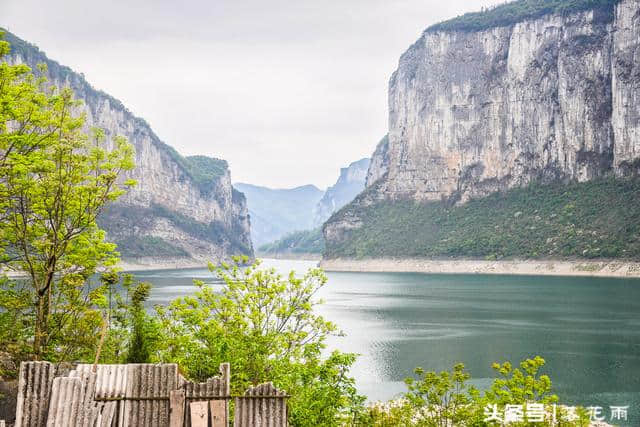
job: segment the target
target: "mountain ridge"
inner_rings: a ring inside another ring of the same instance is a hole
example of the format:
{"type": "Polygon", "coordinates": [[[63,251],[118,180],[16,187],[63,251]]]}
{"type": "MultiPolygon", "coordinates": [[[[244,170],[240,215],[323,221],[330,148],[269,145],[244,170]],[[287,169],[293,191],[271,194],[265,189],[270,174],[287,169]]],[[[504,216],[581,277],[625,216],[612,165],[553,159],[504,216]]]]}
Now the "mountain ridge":
{"type": "Polygon", "coordinates": [[[38,64],[43,63],[47,66],[46,74],[52,85],[71,87],[77,99],[84,101],[78,112],[86,115],[86,131],[95,126],[104,129],[106,135],[105,148],[111,148],[113,136],[124,135],[134,147],[136,154],[136,168],[122,178],[133,178],[139,183],[106,210],[98,223],[107,231],[108,239],[120,244],[120,250],[124,259],[145,259],[149,262],[161,264],[168,260],[189,258],[203,262],[223,260],[234,254],[253,255],[253,249],[249,236],[250,224],[244,196],[232,190],[229,166],[222,160],[202,156],[184,157],[158,137],[145,120],[134,115],[118,100],[105,92],[96,89],[80,74],[48,57],[34,45],[23,40],[10,32],[4,31],[4,37],[12,46],[8,60],[13,63],[25,63],[35,70],[38,64]],[[166,214],[156,215],[159,209],[163,209],[166,214]]]}
{"type": "MultiPolygon", "coordinates": [[[[427,214],[435,205],[450,210],[498,193],[510,194],[531,185],[584,184],[605,179],[620,179],[619,186],[640,174],[640,88],[636,85],[640,77],[640,2],[622,0],[614,2],[593,2],[594,8],[567,9],[562,13],[546,13],[536,18],[478,30],[428,30],[402,55],[389,83],[389,142],[379,144],[373,156],[365,190],[350,204],[332,216],[323,226],[328,256],[337,257],[359,252],[359,256],[373,255],[373,249],[364,249],[358,241],[368,247],[393,246],[398,237],[383,231],[399,226],[410,236],[422,235],[421,225],[438,218],[441,213],[427,214]],[[394,224],[388,208],[395,203],[421,206],[394,224]],[[379,228],[371,228],[373,217],[377,218],[379,228]]],[[[410,255],[439,256],[426,249],[410,255]]],[[[395,253],[379,254],[386,256],[406,256],[399,247],[395,253]]],[[[463,240],[475,239],[473,226],[463,240]]],[[[572,1],[546,2],[571,6],[572,1]]],[[[530,202],[543,200],[531,193],[530,202]]],[[[506,4],[525,5],[527,0],[506,4]]],[[[577,252],[562,256],[583,256],[577,252]]]]}

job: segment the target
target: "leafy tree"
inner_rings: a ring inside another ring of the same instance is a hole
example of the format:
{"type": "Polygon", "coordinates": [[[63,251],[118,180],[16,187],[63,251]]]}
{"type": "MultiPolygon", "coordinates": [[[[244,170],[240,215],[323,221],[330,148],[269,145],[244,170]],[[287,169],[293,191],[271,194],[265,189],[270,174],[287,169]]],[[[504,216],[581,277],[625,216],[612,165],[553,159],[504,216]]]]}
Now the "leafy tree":
{"type": "Polygon", "coordinates": [[[224,281],[225,287],[221,292],[199,281],[196,295],[176,299],[167,308],[157,307],[164,335],[159,342],[161,347],[157,355],[158,360],[177,362],[190,378],[202,380],[215,374],[220,362],[230,362],[233,368],[232,393],[243,393],[248,386],[270,381],[290,394],[290,424],[295,425],[337,425],[346,418],[352,417],[364,399],[356,394],[353,379],[348,376],[348,370],[355,360],[355,355],[336,352],[324,357],[325,340],[329,335],[338,333],[337,327],[314,312],[314,307],[321,303],[315,296],[328,279],[320,269],[311,269],[302,277],[298,277],[292,272],[285,278],[272,269],[259,269],[259,261],[247,267],[241,266],[249,259],[236,257],[233,264],[216,268],[209,266],[224,281]]]}
{"type": "Polygon", "coordinates": [[[485,397],[488,401],[502,405],[523,403],[529,401],[533,401],[548,404],[558,403],[558,396],[551,393],[552,385],[550,378],[546,375],[538,375],[541,367],[545,365],[545,360],[541,356],[536,356],[532,359],[528,359],[520,363],[520,368],[514,368],[510,362],[498,363],[493,363],[492,368],[500,374],[501,378],[496,379],[489,390],[485,393],[485,397]]]}
{"type": "MultiPolygon", "coordinates": [[[[533,358],[521,361],[518,368],[513,366],[510,362],[494,363],[491,367],[501,376],[494,380],[491,386],[483,395],[476,398],[477,410],[476,419],[483,419],[479,412],[486,406],[495,404],[501,407],[510,404],[522,404],[526,408],[528,404],[537,403],[545,405],[547,411],[551,412],[550,405],[556,405],[556,415],[557,421],[554,425],[562,427],[585,427],[589,425],[589,415],[583,408],[577,408],[576,420],[568,420],[567,414],[563,407],[558,405],[559,399],[557,395],[552,392],[552,382],[548,375],[539,375],[540,369],[546,364],[545,360],[538,355],[533,358]]],[[[513,426],[532,427],[550,424],[524,421],[513,426]]]]}
{"type": "Polygon", "coordinates": [[[104,316],[108,326],[104,344],[98,360],[102,363],[151,363],[153,354],[157,348],[157,342],[159,338],[159,323],[157,318],[146,311],[145,304],[151,293],[151,284],[134,280],[132,275],[109,271],[101,275],[101,280],[105,287],[104,297],[108,300],[103,306],[104,316]]]}
{"type": "MultiPolygon", "coordinates": [[[[0,342],[3,350],[9,354],[16,360],[24,360],[31,352],[32,348],[29,343],[29,339],[32,338],[33,330],[31,322],[26,314],[31,307],[30,294],[22,287],[4,277],[0,277],[0,342]]],[[[15,377],[18,372],[0,372],[0,376],[4,378],[15,377]]]]}
{"type": "Polygon", "coordinates": [[[433,372],[426,372],[421,368],[416,368],[414,372],[418,377],[418,381],[410,377],[405,380],[409,391],[404,396],[415,413],[420,415],[421,419],[429,420],[428,424],[437,427],[447,427],[451,424],[459,425],[470,418],[472,413],[471,401],[473,397],[478,397],[478,392],[473,386],[468,386],[466,382],[470,379],[470,375],[464,371],[463,363],[458,363],[453,368],[451,372],[445,371],[439,373],[433,372]]]}
{"type": "MultiPolygon", "coordinates": [[[[101,148],[105,136],[101,130],[94,130],[91,140],[83,130],[84,118],[70,88],[58,88],[48,83],[44,75],[46,69],[42,65],[37,78],[26,65],[11,65],[3,61],[0,65],[0,247],[3,269],[26,274],[26,279],[18,291],[3,287],[0,302],[16,314],[17,298],[25,298],[29,303],[28,307],[19,307],[31,329],[32,353],[36,359],[63,359],[76,356],[75,349],[89,350],[96,337],[95,329],[102,323],[98,308],[103,302],[104,286],[91,287],[87,279],[99,268],[113,266],[118,260],[114,245],[105,241],[105,233],[96,226],[96,219],[106,204],[117,198],[135,182],[118,180],[121,173],[133,168],[133,149],[122,136],[114,138],[112,151],[101,148]]],[[[0,40],[0,57],[9,53],[9,44],[0,40]]]]}
{"type": "MultiPolygon", "coordinates": [[[[384,403],[378,403],[369,407],[366,422],[360,424],[383,427],[400,425],[407,426],[434,427],[463,426],[491,426],[497,423],[488,420],[485,410],[488,406],[504,409],[506,405],[523,405],[523,413],[530,404],[542,404],[547,416],[552,413],[554,404],[558,403],[558,397],[552,393],[552,383],[548,376],[538,374],[546,362],[539,355],[531,359],[522,361],[519,368],[514,368],[509,362],[495,363],[492,367],[500,375],[484,393],[469,385],[470,376],[464,369],[464,365],[460,363],[455,365],[451,371],[435,372],[426,372],[419,367],[415,371],[418,378],[408,378],[406,382],[408,390],[401,399],[384,403]]],[[[589,425],[589,416],[583,408],[577,408],[575,419],[568,419],[568,412],[561,406],[556,406],[556,423],[547,417],[543,422],[525,420],[507,425],[517,427],[538,427],[542,426],[585,427],[589,425]]]]}
{"type": "Polygon", "coordinates": [[[130,288],[131,304],[128,308],[132,321],[131,335],[126,362],[129,363],[146,363],[150,362],[151,356],[151,350],[153,346],[154,334],[153,321],[144,309],[144,302],[149,298],[151,285],[145,282],[141,282],[130,288]]]}

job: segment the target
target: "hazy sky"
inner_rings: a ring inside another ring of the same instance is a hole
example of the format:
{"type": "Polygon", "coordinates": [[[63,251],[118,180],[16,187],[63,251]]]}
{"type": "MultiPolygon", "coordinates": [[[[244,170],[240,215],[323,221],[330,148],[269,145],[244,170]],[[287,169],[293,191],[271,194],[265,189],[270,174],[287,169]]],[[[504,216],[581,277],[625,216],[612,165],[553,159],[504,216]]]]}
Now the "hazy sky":
{"type": "Polygon", "coordinates": [[[438,21],[494,4],[497,0],[189,0],[57,0],[0,0],[0,24],[20,37],[38,45],[49,57],[84,74],[90,84],[118,98],[135,114],[147,120],[160,138],[184,154],[203,154],[228,159],[234,181],[277,187],[290,187],[311,183],[323,188],[337,180],[339,168],[371,154],[379,140],[387,131],[387,84],[401,54],[413,43],[427,26],[438,21]]]}

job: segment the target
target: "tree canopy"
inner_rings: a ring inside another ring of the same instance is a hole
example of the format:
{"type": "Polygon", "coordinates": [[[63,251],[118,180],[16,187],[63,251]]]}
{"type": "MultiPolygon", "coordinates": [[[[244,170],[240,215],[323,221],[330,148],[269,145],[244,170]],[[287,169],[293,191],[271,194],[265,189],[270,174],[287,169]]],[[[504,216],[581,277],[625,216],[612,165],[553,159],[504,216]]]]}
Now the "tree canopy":
{"type": "MultiPolygon", "coordinates": [[[[118,259],[115,246],[105,240],[105,233],[96,225],[96,219],[106,205],[120,196],[135,182],[120,178],[123,172],[133,169],[133,149],[123,137],[112,138],[113,150],[104,149],[105,133],[97,128],[88,135],[80,104],[69,88],[59,88],[49,83],[45,77],[46,69],[43,65],[34,73],[26,64],[12,65],[4,61],[0,64],[0,258],[2,270],[24,274],[27,279],[5,286],[0,295],[0,304],[19,319],[32,345],[33,357],[54,359],[70,357],[79,343],[95,338],[95,325],[100,323],[99,311],[88,309],[99,303],[101,292],[87,288],[87,279],[100,268],[114,266],[118,259]]],[[[0,57],[9,53],[9,43],[0,40],[0,57]]]]}
{"type": "Polygon", "coordinates": [[[591,9],[597,9],[607,12],[607,16],[612,17],[613,6],[621,0],[518,0],[509,2],[478,12],[467,13],[452,19],[438,23],[428,28],[425,32],[450,31],[456,31],[471,32],[512,25],[530,19],[536,19],[546,15],[557,13],[565,15],[591,9]]]}

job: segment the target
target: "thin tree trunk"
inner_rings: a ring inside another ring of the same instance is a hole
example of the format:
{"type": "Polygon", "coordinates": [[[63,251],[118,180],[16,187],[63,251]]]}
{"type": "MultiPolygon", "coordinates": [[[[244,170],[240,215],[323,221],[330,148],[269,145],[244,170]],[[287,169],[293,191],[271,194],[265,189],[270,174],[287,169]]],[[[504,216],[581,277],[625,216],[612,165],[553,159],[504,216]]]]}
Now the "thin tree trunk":
{"type": "Polygon", "coordinates": [[[37,290],[36,295],[38,300],[37,305],[37,309],[34,340],[33,349],[36,360],[42,360],[41,350],[42,344],[42,340],[44,333],[45,302],[44,295],[41,295],[37,290]]]}
{"type": "Polygon", "coordinates": [[[92,370],[95,374],[97,366],[99,362],[101,354],[102,349],[107,332],[108,328],[108,321],[107,319],[103,317],[103,323],[100,338],[99,344],[97,349],[95,358],[92,370]]]}
{"type": "Polygon", "coordinates": [[[43,354],[43,347],[46,347],[47,342],[50,312],[51,296],[51,286],[53,279],[53,274],[48,275],[45,281],[46,287],[40,289],[36,288],[37,306],[37,311],[35,329],[34,343],[33,348],[36,360],[42,360],[43,354]]]}

